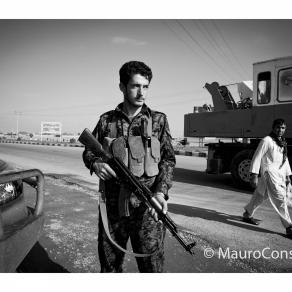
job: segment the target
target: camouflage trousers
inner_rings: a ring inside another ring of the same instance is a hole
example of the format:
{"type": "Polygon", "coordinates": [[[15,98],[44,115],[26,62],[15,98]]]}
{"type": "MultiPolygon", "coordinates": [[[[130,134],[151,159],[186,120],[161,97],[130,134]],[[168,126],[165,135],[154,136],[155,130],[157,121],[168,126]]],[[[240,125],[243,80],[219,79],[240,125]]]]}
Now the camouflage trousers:
{"type": "MultiPolygon", "coordinates": [[[[153,255],[146,257],[136,257],[139,272],[146,273],[163,272],[164,260],[164,249],[165,227],[161,222],[155,222],[145,206],[142,205],[137,208],[130,208],[130,216],[124,217],[115,216],[112,210],[108,210],[108,219],[109,229],[112,239],[122,247],[126,248],[128,240],[130,239],[133,250],[136,253],[145,253],[150,254],[157,250],[153,255]]],[[[98,247],[99,258],[101,267],[101,272],[122,272],[125,253],[121,251],[111,243],[106,234],[102,223],[101,216],[99,216],[99,224],[98,247]]]]}

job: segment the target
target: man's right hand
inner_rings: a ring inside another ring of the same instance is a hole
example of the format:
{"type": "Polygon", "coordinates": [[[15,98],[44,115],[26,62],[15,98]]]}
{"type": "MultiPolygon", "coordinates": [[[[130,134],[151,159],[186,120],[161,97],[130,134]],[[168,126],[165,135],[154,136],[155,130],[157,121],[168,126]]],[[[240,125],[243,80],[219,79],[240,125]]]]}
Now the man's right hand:
{"type": "Polygon", "coordinates": [[[258,174],[252,173],[250,173],[250,183],[253,188],[256,188],[258,183],[258,174]]]}
{"type": "Polygon", "coordinates": [[[113,169],[106,163],[100,162],[95,162],[93,166],[94,171],[97,176],[101,179],[105,181],[106,180],[108,180],[112,178],[117,178],[117,176],[113,169]]]}

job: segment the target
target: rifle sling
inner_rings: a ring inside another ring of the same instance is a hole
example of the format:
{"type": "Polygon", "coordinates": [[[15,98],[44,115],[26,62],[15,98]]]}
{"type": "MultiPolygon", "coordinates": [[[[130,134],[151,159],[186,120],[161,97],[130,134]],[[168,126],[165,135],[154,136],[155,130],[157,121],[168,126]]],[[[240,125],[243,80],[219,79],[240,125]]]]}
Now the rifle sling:
{"type": "Polygon", "coordinates": [[[145,254],[135,253],[131,251],[126,250],[113,240],[110,234],[108,224],[108,219],[106,205],[105,199],[102,193],[100,191],[99,194],[99,205],[101,217],[104,229],[107,236],[111,243],[116,247],[123,252],[127,254],[132,255],[136,257],[146,257],[155,255],[160,249],[162,245],[163,241],[163,236],[161,236],[161,240],[159,244],[159,245],[155,251],[149,254],[145,254]]]}

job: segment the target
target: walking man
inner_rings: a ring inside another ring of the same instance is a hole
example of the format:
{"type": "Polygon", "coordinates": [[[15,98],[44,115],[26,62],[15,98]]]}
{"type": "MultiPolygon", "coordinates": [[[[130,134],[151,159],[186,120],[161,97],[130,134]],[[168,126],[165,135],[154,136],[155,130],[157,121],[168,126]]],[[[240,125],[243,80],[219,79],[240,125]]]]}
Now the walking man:
{"type": "Polygon", "coordinates": [[[273,121],[272,132],[261,141],[257,148],[252,160],[250,168],[250,177],[251,185],[256,188],[250,202],[244,207],[245,211],[243,214],[243,221],[251,224],[258,225],[258,223],[253,217],[255,211],[265,199],[269,198],[272,205],[275,210],[279,215],[288,237],[292,239],[292,225],[287,206],[287,187],[290,182],[289,176],[292,174],[287,156],[287,144],[283,136],[286,129],[286,122],[282,119],[277,119],[273,121]]]}
{"type": "MultiPolygon", "coordinates": [[[[163,213],[167,212],[168,191],[172,184],[173,171],[175,164],[175,157],[172,145],[168,122],[165,114],[157,111],[151,110],[145,103],[149,86],[152,78],[152,71],[145,63],[137,61],[131,61],[124,64],[119,71],[120,77],[120,89],[123,94],[123,101],[115,109],[105,113],[101,116],[93,132],[95,136],[105,149],[111,150],[113,155],[120,158],[135,176],[152,191],[162,206],[163,213]]],[[[113,241],[125,249],[129,238],[135,253],[152,255],[145,257],[136,257],[139,272],[163,272],[164,254],[163,244],[165,235],[165,227],[158,220],[157,214],[154,209],[148,210],[146,206],[138,200],[134,193],[127,189],[127,185],[120,183],[116,178],[115,172],[100,157],[96,157],[88,148],[84,150],[83,159],[86,166],[100,178],[100,190],[105,196],[105,200],[108,217],[108,226],[110,235],[113,241]]],[[[106,234],[105,228],[100,215],[99,222],[98,250],[101,267],[101,272],[123,272],[124,252],[113,245],[111,241],[106,234]]]]}

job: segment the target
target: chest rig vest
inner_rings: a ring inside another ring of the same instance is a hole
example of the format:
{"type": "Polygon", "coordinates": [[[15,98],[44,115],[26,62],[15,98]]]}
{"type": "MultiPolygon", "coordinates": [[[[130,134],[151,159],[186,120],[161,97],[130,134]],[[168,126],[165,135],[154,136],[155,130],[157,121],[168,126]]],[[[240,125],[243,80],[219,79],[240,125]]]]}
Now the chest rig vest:
{"type": "MultiPolygon", "coordinates": [[[[122,161],[136,177],[140,177],[145,174],[148,177],[154,177],[159,173],[158,164],[160,161],[160,141],[152,134],[152,117],[141,119],[140,130],[141,136],[133,136],[129,135],[131,125],[130,123],[128,130],[123,127],[122,122],[115,117],[113,119],[108,125],[107,134],[103,141],[103,148],[122,161]],[[119,127],[123,132],[118,134],[118,122],[119,123],[119,127]]],[[[128,189],[126,185],[122,184],[120,187],[119,198],[119,217],[130,216],[129,207],[130,203],[134,207],[138,207],[141,203],[132,192],[128,189]]]]}
{"type": "Polygon", "coordinates": [[[108,132],[107,137],[104,138],[103,143],[103,149],[112,153],[114,157],[121,159],[124,163],[136,177],[140,177],[144,174],[149,177],[155,176],[159,173],[158,164],[160,161],[160,142],[156,137],[152,135],[152,116],[143,120],[142,118],[140,128],[141,136],[129,136],[126,129],[121,125],[123,135],[118,138],[118,129],[117,127],[119,120],[114,118],[112,122],[108,124],[108,132]]]}

